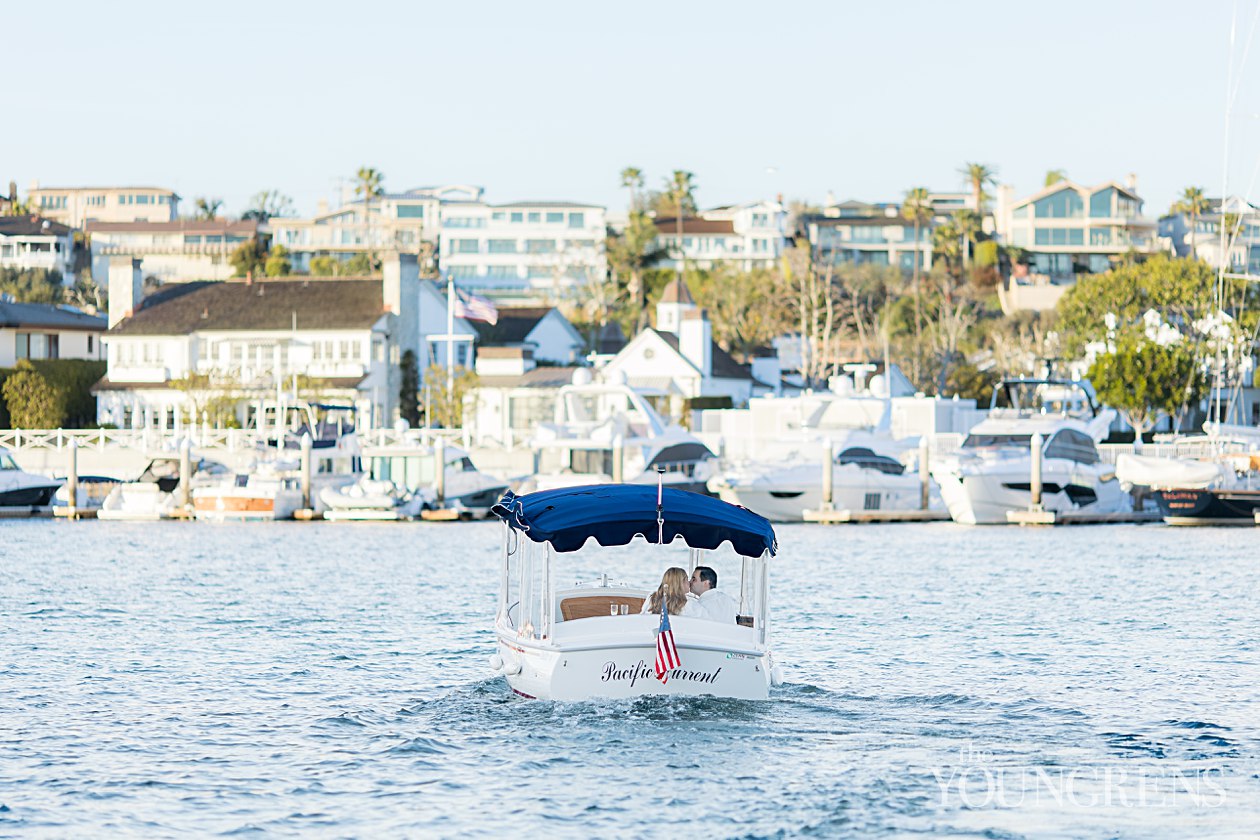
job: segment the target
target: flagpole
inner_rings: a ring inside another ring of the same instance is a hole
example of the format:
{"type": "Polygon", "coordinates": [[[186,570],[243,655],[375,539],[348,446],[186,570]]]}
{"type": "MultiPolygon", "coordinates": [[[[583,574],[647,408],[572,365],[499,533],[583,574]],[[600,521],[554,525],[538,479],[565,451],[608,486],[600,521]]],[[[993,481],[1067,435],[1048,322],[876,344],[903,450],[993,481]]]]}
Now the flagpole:
{"type": "Polygon", "coordinates": [[[454,337],[454,311],[455,289],[452,275],[448,275],[447,304],[447,337],[446,372],[447,377],[446,392],[448,400],[452,397],[454,389],[453,359],[454,337]]]}

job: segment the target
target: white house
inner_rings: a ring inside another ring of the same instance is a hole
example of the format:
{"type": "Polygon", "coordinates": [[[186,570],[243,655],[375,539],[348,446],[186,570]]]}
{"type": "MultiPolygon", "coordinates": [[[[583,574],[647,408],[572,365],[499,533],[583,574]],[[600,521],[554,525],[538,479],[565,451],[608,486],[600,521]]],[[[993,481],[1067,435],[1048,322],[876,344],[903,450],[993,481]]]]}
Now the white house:
{"type": "MultiPolygon", "coordinates": [[[[744,204],[720,207],[702,212],[697,216],[682,218],[681,254],[686,264],[706,269],[720,263],[731,264],[744,270],[773,266],[781,256],[787,245],[786,223],[787,215],[780,201],[758,201],[744,204]]],[[[667,253],[657,265],[668,268],[675,268],[680,255],[678,218],[658,217],[655,221],[658,245],[667,253]]]]}
{"type": "Polygon", "coordinates": [[[28,191],[28,199],[41,215],[75,228],[83,228],[88,221],[132,222],[136,221],[167,222],[177,220],[180,197],[173,191],[165,188],[136,186],[104,187],[41,187],[35,182],[28,191]]]}
{"type": "Polygon", "coordinates": [[[110,261],[119,257],[143,259],[144,273],[166,283],[186,282],[196,280],[224,280],[232,276],[234,270],[229,258],[240,245],[258,234],[258,223],[253,221],[185,220],[154,222],[87,222],[86,231],[90,237],[92,275],[98,284],[108,283],[110,261]]]}
{"type": "Polygon", "coordinates": [[[0,267],[20,270],[41,269],[59,272],[63,283],[69,283],[72,277],[74,254],[73,231],[68,226],[37,215],[0,217],[0,267]]]}
{"type": "Polygon", "coordinates": [[[605,380],[622,379],[632,387],[669,397],[668,413],[678,418],[684,414],[684,400],[714,397],[729,397],[734,406],[744,405],[752,394],[754,382],[749,368],[736,362],[713,341],[711,324],[705,311],[698,308],[685,284],[676,279],[667,286],[657,307],[657,325],[638,334],[600,370],[600,374],[605,380]]]}
{"type": "Polygon", "coordinates": [[[259,281],[197,282],[167,286],[142,301],[140,262],[118,257],[110,265],[110,328],[106,335],[108,374],[96,387],[99,420],[127,427],[155,421],[160,427],[174,424],[177,411],[187,413],[189,395],[171,384],[194,373],[209,375],[226,395],[239,398],[237,419],[247,423],[252,401],[292,392],[301,376],[324,397],[352,401],[366,426],[390,425],[398,418],[399,362],[404,349],[419,349],[421,287],[415,255],[401,254],[386,259],[383,279],[282,279],[259,281]]]}
{"type": "Polygon", "coordinates": [[[585,343],[584,338],[562,313],[554,307],[499,307],[497,323],[472,322],[478,333],[479,352],[484,353],[488,347],[526,347],[535,362],[553,365],[573,365],[579,363],[585,343]]]}
{"type": "Polygon", "coordinates": [[[107,326],[105,317],[85,313],[71,307],[60,305],[12,302],[7,296],[0,296],[0,368],[13,367],[20,359],[76,359],[99,360],[103,358],[101,338],[107,326]]]}
{"type": "Polygon", "coordinates": [[[1173,214],[1159,219],[1159,234],[1176,256],[1184,257],[1192,254],[1219,269],[1224,261],[1228,272],[1260,276],[1260,208],[1238,196],[1231,196],[1223,201],[1218,198],[1208,199],[1208,210],[1194,220],[1184,213],[1173,214]],[[1225,220],[1230,222],[1222,235],[1221,225],[1225,220]],[[1228,260],[1222,260],[1221,253],[1228,253],[1228,260]],[[1189,230],[1192,223],[1196,226],[1194,231],[1189,230]]]}

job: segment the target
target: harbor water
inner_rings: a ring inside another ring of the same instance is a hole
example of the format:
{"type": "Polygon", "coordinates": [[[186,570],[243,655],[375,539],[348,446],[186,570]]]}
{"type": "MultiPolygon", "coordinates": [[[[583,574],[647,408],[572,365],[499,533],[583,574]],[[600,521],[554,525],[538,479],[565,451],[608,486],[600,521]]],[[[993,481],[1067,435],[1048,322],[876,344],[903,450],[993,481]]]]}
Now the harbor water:
{"type": "Polygon", "coordinates": [[[632,836],[910,835],[1072,837],[1256,836],[1260,829],[1260,564],[1251,531],[1130,526],[1052,529],[966,528],[950,524],[781,527],[772,577],[772,642],[786,681],[766,703],[704,699],[555,703],[518,699],[489,671],[500,531],[494,523],[204,525],[29,521],[0,523],[0,836],[632,836]]]}

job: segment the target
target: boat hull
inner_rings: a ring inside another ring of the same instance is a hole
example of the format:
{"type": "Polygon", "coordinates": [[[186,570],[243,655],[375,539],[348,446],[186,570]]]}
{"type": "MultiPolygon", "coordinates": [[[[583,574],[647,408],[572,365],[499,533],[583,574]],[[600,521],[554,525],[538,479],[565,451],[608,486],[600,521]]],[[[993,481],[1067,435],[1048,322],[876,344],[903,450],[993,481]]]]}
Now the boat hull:
{"type": "Polygon", "coordinates": [[[692,647],[680,643],[677,647],[682,665],[671,673],[665,683],[658,681],[654,674],[655,645],[629,645],[576,650],[554,649],[518,643],[501,634],[498,655],[503,663],[506,680],[514,692],[526,698],[567,701],[597,699],[630,699],[652,696],[714,696],[738,699],[765,700],[770,692],[772,664],[768,653],[747,653],[692,647]]]}
{"type": "Polygon", "coordinates": [[[1192,489],[1169,489],[1156,491],[1152,494],[1166,523],[1173,525],[1191,526],[1200,525],[1254,525],[1256,511],[1260,510],[1260,490],[1192,489]]]}
{"type": "MultiPolygon", "coordinates": [[[[1007,512],[1028,510],[1032,498],[1029,482],[1029,469],[1024,462],[1010,465],[993,466],[988,469],[959,474],[950,470],[933,470],[933,476],[937,481],[942,497],[953,521],[966,525],[1008,524],[1007,512]]],[[[1127,497],[1113,477],[1104,480],[1093,474],[1083,471],[1062,470],[1048,464],[1043,470],[1042,508],[1050,512],[1115,513],[1128,509],[1127,497]]]]}
{"type": "Polygon", "coordinates": [[[49,484],[33,484],[0,491],[0,507],[46,506],[51,504],[53,496],[61,485],[61,482],[49,484]]]}
{"type": "Polygon", "coordinates": [[[195,519],[206,521],[265,521],[293,519],[296,511],[301,506],[301,493],[285,491],[269,494],[258,494],[223,492],[204,493],[197,490],[193,499],[195,519]]]}

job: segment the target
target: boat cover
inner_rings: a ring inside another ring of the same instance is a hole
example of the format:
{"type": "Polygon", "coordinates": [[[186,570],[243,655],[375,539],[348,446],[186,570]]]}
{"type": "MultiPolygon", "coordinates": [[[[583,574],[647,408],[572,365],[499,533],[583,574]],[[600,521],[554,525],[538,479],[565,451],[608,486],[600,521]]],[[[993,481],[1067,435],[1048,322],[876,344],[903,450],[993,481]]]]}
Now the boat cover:
{"type": "MultiPolygon", "coordinates": [[[[626,545],[637,535],[654,544],[658,541],[657,486],[616,484],[568,487],[520,495],[508,491],[491,510],[511,527],[536,542],[549,542],[558,553],[576,551],[592,536],[602,546],[626,545]]],[[[777,553],[777,539],[769,521],[747,509],[708,496],[665,487],[662,494],[663,542],[668,543],[680,536],[690,548],[713,549],[729,541],[737,553],[750,557],[777,553]]]]}

